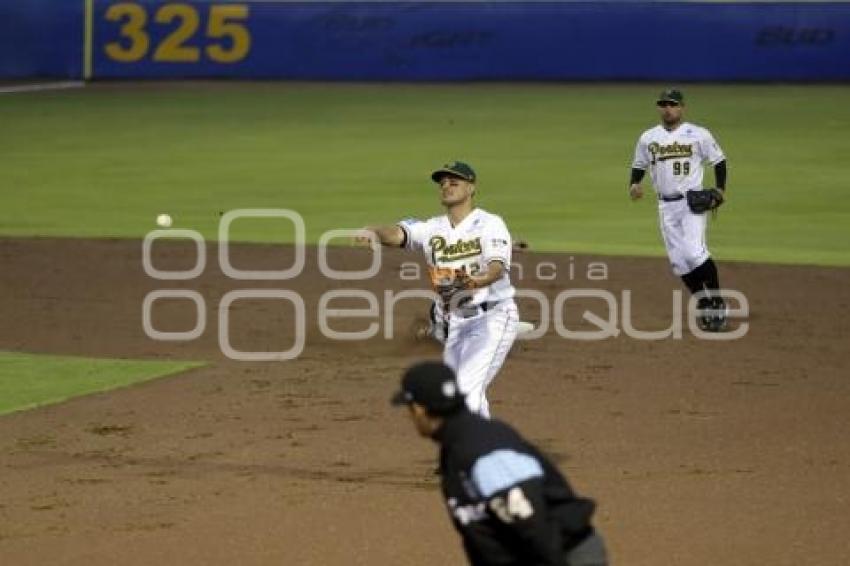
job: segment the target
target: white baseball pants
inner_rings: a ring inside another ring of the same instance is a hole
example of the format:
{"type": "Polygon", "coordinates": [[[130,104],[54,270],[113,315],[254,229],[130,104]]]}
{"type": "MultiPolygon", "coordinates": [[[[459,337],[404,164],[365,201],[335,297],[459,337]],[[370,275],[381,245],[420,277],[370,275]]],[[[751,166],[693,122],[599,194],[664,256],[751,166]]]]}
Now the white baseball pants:
{"type": "Polygon", "coordinates": [[[689,273],[704,263],[710,256],[706,243],[707,214],[695,214],[688,208],[686,199],[671,202],[659,201],[659,223],[662,236],[673,271],[678,277],[689,273]]]}
{"type": "Polygon", "coordinates": [[[516,337],[519,319],[516,305],[512,299],[502,301],[483,314],[468,318],[463,318],[454,314],[450,317],[448,335],[445,344],[443,357],[446,364],[455,370],[461,392],[465,394],[468,408],[473,412],[489,418],[489,406],[486,396],[486,390],[500,369],[516,337]]]}

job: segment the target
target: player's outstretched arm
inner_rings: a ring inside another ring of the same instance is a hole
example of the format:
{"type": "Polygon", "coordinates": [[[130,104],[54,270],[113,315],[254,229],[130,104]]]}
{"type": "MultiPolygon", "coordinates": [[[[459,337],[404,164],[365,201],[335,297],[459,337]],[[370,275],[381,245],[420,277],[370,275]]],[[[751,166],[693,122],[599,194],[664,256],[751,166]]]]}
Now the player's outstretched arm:
{"type": "MultiPolygon", "coordinates": [[[[390,226],[368,226],[363,228],[363,232],[367,232],[373,234],[382,245],[394,247],[403,247],[405,240],[405,234],[399,225],[392,225],[390,226]]],[[[364,235],[355,237],[355,243],[362,244],[368,244],[369,238],[365,233],[364,235]]]]}

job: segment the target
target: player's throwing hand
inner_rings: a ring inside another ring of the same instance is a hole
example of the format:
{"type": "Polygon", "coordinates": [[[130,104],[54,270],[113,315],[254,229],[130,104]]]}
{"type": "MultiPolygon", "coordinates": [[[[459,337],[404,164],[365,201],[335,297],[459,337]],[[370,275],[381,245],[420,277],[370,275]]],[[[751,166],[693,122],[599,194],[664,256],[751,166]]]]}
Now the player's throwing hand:
{"type": "Polygon", "coordinates": [[[633,201],[642,198],[643,194],[642,188],[640,184],[631,184],[629,188],[629,196],[633,201]]]}
{"type": "Polygon", "coordinates": [[[371,227],[365,227],[362,229],[351,238],[352,245],[359,247],[365,247],[369,246],[371,241],[375,238],[374,233],[371,227]]]}

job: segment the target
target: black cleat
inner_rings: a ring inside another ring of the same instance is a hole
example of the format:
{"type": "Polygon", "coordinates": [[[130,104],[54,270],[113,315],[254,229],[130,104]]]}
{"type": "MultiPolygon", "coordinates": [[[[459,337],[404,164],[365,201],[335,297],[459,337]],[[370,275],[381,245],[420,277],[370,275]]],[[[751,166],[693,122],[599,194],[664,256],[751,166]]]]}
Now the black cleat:
{"type": "Polygon", "coordinates": [[[704,297],[698,301],[697,307],[699,311],[697,322],[700,329],[705,332],[721,332],[725,331],[728,325],[727,320],[727,308],[722,297],[714,297],[710,298],[704,297]]]}

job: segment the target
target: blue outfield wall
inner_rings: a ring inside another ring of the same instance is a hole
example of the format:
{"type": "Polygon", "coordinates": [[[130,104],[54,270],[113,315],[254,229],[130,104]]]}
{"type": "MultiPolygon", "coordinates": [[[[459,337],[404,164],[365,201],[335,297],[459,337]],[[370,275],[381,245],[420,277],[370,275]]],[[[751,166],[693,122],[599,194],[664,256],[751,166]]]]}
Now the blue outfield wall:
{"type": "Polygon", "coordinates": [[[83,72],[84,12],[82,0],[0,0],[0,78],[54,77],[59,78],[80,78],[83,72]]]}
{"type": "MultiPolygon", "coordinates": [[[[94,78],[222,77],[348,80],[850,80],[850,2],[822,3],[522,2],[336,2],[92,0],[92,69],[94,78]]],[[[1,59],[0,76],[53,71],[59,76],[80,76],[82,47],[72,43],[82,38],[83,0],[54,0],[49,11],[45,0],[26,0],[18,15],[30,8],[43,14],[37,39],[0,40],[0,45],[23,56],[1,59]],[[69,18],[67,6],[73,6],[82,13],[69,18]]],[[[27,13],[20,33],[33,31],[33,13],[27,13]]],[[[6,18],[0,31],[16,27],[6,18]]]]}

